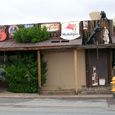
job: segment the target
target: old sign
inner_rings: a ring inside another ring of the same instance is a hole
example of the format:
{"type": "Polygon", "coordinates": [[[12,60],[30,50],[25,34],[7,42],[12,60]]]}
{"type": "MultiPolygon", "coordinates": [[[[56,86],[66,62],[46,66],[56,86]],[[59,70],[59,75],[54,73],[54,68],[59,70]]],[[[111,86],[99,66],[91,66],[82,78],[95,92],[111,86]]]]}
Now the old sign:
{"type": "Polygon", "coordinates": [[[19,30],[18,26],[14,25],[10,25],[8,29],[9,37],[9,38],[13,38],[15,32],[19,30]]]}
{"type": "Polygon", "coordinates": [[[6,27],[4,26],[0,26],[0,41],[4,41],[5,40],[7,36],[5,31],[6,27]]]}
{"type": "Polygon", "coordinates": [[[41,24],[41,27],[45,27],[44,26],[46,27],[48,32],[53,32],[60,31],[60,23],[56,22],[58,23],[53,22],[55,23],[45,23],[41,24]]]}
{"type": "Polygon", "coordinates": [[[73,40],[79,37],[80,37],[79,27],[79,23],[81,22],[78,21],[69,21],[71,22],[62,23],[61,28],[61,38],[69,40],[73,40]]]}

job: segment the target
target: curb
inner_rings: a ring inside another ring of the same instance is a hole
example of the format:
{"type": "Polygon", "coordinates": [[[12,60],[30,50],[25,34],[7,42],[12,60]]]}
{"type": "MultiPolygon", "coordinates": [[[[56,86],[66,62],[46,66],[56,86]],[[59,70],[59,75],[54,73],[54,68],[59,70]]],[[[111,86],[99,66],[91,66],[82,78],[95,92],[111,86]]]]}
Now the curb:
{"type": "Polygon", "coordinates": [[[0,98],[21,98],[34,99],[34,98],[37,99],[109,99],[114,98],[112,94],[94,94],[96,95],[92,94],[87,95],[89,94],[85,95],[43,95],[35,94],[21,93],[0,93],[0,98]]]}

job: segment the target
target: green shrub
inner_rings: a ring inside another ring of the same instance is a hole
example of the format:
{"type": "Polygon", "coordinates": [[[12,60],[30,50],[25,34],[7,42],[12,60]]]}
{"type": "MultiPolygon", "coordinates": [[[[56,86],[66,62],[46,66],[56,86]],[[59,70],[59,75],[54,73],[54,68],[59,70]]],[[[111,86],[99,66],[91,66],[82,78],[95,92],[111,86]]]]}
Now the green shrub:
{"type": "Polygon", "coordinates": [[[26,43],[27,42],[34,42],[32,43],[37,42],[43,41],[49,39],[49,34],[46,28],[46,27],[41,28],[40,26],[34,26],[30,28],[25,28],[23,27],[19,28],[19,30],[18,31],[14,33],[14,39],[18,42],[26,43]]]}
{"type": "Polygon", "coordinates": [[[30,93],[33,92],[37,92],[38,90],[38,82],[37,77],[38,76],[37,72],[38,74],[37,69],[38,71],[37,66],[37,61],[33,60],[35,59],[34,55],[20,54],[22,55],[17,55],[17,58],[7,65],[5,69],[6,71],[6,81],[8,85],[8,90],[14,92],[23,92],[21,93],[26,92],[30,93]]]}
{"type": "MultiPolygon", "coordinates": [[[[6,75],[5,79],[8,86],[7,86],[9,91],[14,92],[29,93],[33,93],[38,92],[39,88],[38,83],[38,68],[37,59],[37,55],[36,53],[22,52],[20,53],[18,53],[15,57],[15,58],[9,56],[8,59],[9,60],[7,65],[5,67],[6,75]]],[[[42,60],[41,61],[41,78],[42,86],[46,81],[46,71],[47,73],[46,69],[47,63],[42,60]]]]}

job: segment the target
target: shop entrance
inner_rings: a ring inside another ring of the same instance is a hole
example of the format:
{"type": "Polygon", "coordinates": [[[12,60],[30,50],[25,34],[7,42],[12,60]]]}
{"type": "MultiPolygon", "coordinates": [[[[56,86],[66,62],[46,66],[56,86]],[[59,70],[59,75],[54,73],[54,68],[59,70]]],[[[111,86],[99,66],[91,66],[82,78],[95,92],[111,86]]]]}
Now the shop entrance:
{"type": "Polygon", "coordinates": [[[110,67],[111,66],[110,61],[110,54],[109,50],[105,49],[98,49],[98,51],[97,53],[97,49],[89,49],[91,50],[86,50],[86,64],[87,84],[88,87],[95,86],[105,86],[109,84],[111,80],[111,76],[110,67]]]}

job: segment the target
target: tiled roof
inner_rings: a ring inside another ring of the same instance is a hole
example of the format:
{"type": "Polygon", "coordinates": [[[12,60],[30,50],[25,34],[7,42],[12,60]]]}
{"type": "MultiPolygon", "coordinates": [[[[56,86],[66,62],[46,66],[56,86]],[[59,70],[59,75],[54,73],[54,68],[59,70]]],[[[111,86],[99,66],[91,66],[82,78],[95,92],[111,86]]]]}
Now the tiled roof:
{"type": "Polygon", "coordinates": [[[44,49],[48,49],[63,48],[70,48],[76,46],[78,46],[82,44],[82,40],[81,38],[69,41],[61,39],[59,39],[53,38],[55,39],[51,39],[46,41],[34,43],[19,43],[17,42],[13,39],[8,39],[4,41],[0,42],[0,51],[9,51],[24,50],[33,50],[44,49]]]}

